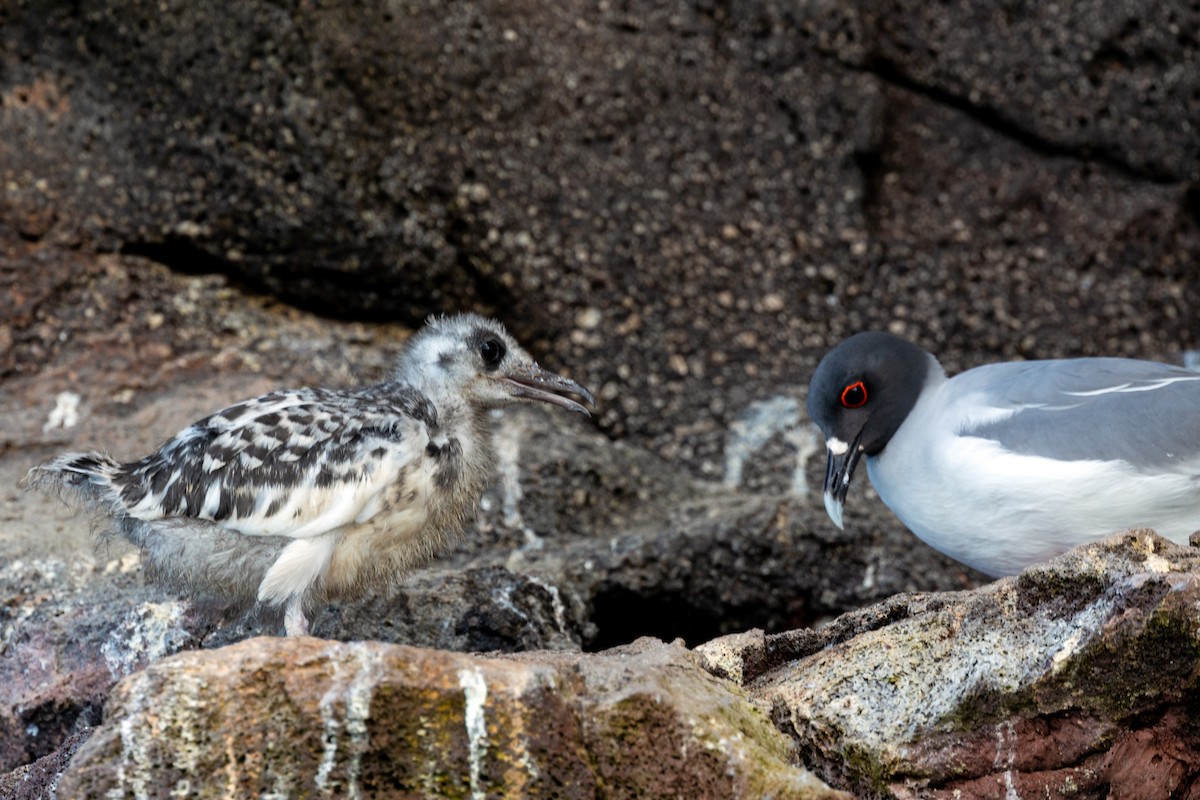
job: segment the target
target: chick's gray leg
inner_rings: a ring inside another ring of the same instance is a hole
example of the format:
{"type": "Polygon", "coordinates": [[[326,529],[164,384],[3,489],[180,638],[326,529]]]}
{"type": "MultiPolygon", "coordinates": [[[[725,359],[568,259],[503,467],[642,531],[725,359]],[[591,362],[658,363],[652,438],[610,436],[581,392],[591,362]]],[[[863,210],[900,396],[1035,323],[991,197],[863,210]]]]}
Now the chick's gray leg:
{"type": "Polygon", "coordinates": [[[303,609],[303,595],[294,595],[289,601],[285,610],[284,623],[285,631],[287,636],[305,636],[309,634],[309,625],[303,609]]]}
{"type": "Polygon", "coordinates": [[[285,617],[285,629],[288,635],[305,635],[308,631],[308,624],[304,614],[303,601],[309,590],[320,578],[329,564],[336,540],[334,534],[325,534],[313,538],[296,540],[287,545],[262,580],[258,592],[258,600],[269,605],[286,604],[285,617]]]}

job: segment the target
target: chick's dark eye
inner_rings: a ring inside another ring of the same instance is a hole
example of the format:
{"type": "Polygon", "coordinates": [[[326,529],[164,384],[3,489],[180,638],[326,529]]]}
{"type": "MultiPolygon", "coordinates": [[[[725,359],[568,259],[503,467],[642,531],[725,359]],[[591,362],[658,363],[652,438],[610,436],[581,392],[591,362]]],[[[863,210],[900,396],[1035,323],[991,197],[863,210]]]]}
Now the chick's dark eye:
{"type": "Polygon", "coordinates": [[[853,409],[859,408],[865,405],[868,400],[868,393],[864,383],[860,380],[846,386],[843,390],[840,397],[841,404],[846,408],[853,409]]]}
{"type": "Polygon", "coordinates": [[[504,357],[506,351],[504,345],[499,341],[495,339],[486,339],[480,346],[480,355],[487,366],[497,366],[504,357]]]}

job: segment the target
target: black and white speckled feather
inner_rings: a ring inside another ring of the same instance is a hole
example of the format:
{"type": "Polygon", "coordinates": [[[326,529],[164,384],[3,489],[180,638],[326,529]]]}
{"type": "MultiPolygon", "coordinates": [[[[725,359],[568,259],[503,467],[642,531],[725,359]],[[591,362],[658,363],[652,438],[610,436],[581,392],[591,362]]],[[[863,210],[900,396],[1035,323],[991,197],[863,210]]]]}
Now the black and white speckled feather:
{"type": "Polygon", "coordinates": [[[438,433],[437,414],[429,401],[412,387],[394,384],[347,392],[313,389],[277,392],[230,407],[190,426],[152,455],[117,468],[110,485],[117,496],[114,500],[129,515],[148,520],[166,517],[186,517],[207,520],[247,535],[278,535],[302,539],[341,525],[365,511],[359,493],[376,496],[380,485],[396,480],[400,466],[417,460],[431,436],[438,433]]]}
{"type": "Polygon", "coordinates": [[[587,413],[566,391],[593,399],[580,385],[540,369],[499,324],[471,314],[433,320],[405,345],[392,380],[357,390],[304,389],[280,391],[235,404],[187,427],[153,454],[124,464],[100,452],[66,454],[29,472],[27,485],[53,491],[70,490],[107,523],[106,534],[123,536],[141,548],[153,576],[187,591],[208,590],[232,598],[287,606],[288,633],[306,632],[305,606],[316,599],[336,598],[389,582],[430,557],[463,528],[490,479],[494,465],[488,409],[518,401],[540,401],[587,413]]]}

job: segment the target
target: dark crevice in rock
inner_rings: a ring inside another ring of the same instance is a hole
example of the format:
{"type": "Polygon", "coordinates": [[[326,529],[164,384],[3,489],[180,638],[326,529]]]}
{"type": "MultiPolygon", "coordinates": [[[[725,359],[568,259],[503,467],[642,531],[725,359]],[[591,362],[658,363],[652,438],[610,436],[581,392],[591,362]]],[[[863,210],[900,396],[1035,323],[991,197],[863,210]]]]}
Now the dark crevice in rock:
{"type": "Polygon", "coordinates": [[[206,251],[190,240],[182,237],[167,237],[160,240],[139,240],[126,242],[121,245],[118,251],[121,255],[139,257],[162,264],[175,272],[187,275],[218,274],[231,276],[237,274],[231,267],[229,262],[206,251]]]}
{"type": "Polygon", "coordinates": [[[25,740],[27,752],[21,763],[29,763],[49,755],[59,748],[68,737],[79,731],[100,724],[102,717],[102,697],[92,701],[80,703],[49,702],[32,708],[23,709],[20,719],[28,735],[25,740]]]}
{"type": "Polygon", "coordinates": [[[1092,161],[1103,165],[1126,178],[1162,185],[1171,185],[1179,182],[1179,177],[1163,169],[1157,169],[1152,165],[1134,166],[1116,156],[1106,148],[1099,146],[1061,144],[1045,138],[1021,126],[999,109],[975,102],[969,98],[937,86],[925,84],[905,73],[903,68],[886,58],[877,56],[862,67],[855,67],[873,75],[890,85],[922,96],[932,101],[965,114],[989,130],[1019,143],[1037,154],[1048,157],[1092,161]]]}
{"type": "MultiPolygon", "coordinates": [[[[211,252],[193,240],[182,236],[166,236],[160,239],[141,239],[124,242],[116,251],[122,255],[140,257],[163,265],[177,273],[187,275],[217,274],[227,277],[233,286],[245,293],[268,295],[296,308],[336,321],[394,322],[401,321],[414,325],[422,324],[427,313],[437,310],[437,298],[428,298],[427,308],[418,304],[412,314],[405,303],[392,302],[390,298],[404,294],[391,287],[385,289],[372,283],[369,269],[363,278],[339,269],[322,268],[320,264],[288,263],[286,255],[276,254],[268,259],[282,263],[274,269],[248,270],[211,252]],[[287,288],[294,279],[295,289],[287,288]]],[[[516,298],[478,264],[482,257],[472,245],[476,233],[465,219],[452,219],[445,233],[445,245],[455,253],[455,265],[473,289],[473,308],[484,314],[505,316],[502,312],[516,307],[516,298]]],[[[522,328],[519,320],[512,320],[515,334],[528,337],[531,332],[522,328]]],[[[410,291],[405,301],[415,300],[410,291]]]]}
{"type": "Polygon", "coordinates": [[[721,616],[697,607],[684,594],[667,592],[639,593],[622,586],[613,586],[599,592],[590,600],[593,610],[591,620],[595,627],[595,634],[583,644],[585,651],[598,651],[625,644],[643,636],[650,636],[668,641],[680,638],[693,645],[704,642],[729,632],[729,616],[721,616]]]}
{"type": "Polygon", "coordinates": [[[517,307],[517,299],[480,266],[487,258],[473,244],[477,237],[477,232],[467,220],[457,216],[452,218],[446,232],[447,245],[454,249],[456,266],[474,283],[476,308],[480,313],[499,316],[519,339],[530,340],[531,332],[521,319],[512,318],[511,311],[517,307]]]}
{"type": "MultiPolygon", "coordinates": [[[[883,146],[878,145],[868,148],[858,148],[853,153],[854,162],[860,173],[862,192],[859,202],[866,231],[869,238],[881,244],[881,250],[886,254],[887,248],[887,237],[882,234],[881,219],[885,212],[884,200],[886,192],[884,181],[887,170],[883,146]]],[[[885,104],[882,113],[887,114],[888,110],[885,104]]]]}
{"type": "MultiPolygon", "coordinates": [[[[402,305],[389,303],[369,281],[335,269],[323,268],[318,264],[293,264],[276,269],[246,270],[224,258],[214,255],[188,238],[169,236],[158,240],[135,240],[122,243],[117,252],[122,255],[140,257],[161,264],[176,273],[193,276],[210,274],[223,275],[241,293],[268,296],[293,307],[335,321],[385,322],[404,321],[418,326],[425,316],[408,314],[402,305]]],[[[283,255],[276,255],[273,260],[284,261],[283,255]]]]}
{"type": "Polygon", "coordinates": [[[781,603],[779,593],[766,590],[761,596],[743,597],[741,603],[725,605],[713,601],[718,586],[701,589],[695,586],[644,590],[633,588],[614,582],[592,587],[591,594],[584,599],[590,611],[582,638],[582,649],[586,652],[594,652],[625,644],[646,636],[668,641],[681,639],[690,647],[733,633],[757,628],[772,633],[797,629],[807,631],[818,615],[807,613],[807,606],[819,604],[794,587],[787,603],[781,603]]]}
{"type": "MultiPolygon", "coordinates": [[[[1183,198],[1183,207],[1189,218],[1196,227],[1200,229],[1200,186],[1193,186],[1186,191],[1183,198]]],[[[1200,540],[1196,541],[1195,546],[1200,546],[1200,540]]]]}

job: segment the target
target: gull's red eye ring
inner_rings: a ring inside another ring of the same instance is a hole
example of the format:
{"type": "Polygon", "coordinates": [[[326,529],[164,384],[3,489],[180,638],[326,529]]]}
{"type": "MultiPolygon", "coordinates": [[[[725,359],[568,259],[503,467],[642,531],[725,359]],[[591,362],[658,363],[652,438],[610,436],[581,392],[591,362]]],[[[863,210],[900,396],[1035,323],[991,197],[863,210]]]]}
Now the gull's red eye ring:
{"type": "Polygon", "coordinates": [[[860,380],[845,387],[842,392],[840,398],[841,403],[845,408],[854,409],[860,408],[866,404],[868,400],[868,395],[864,382],[860,380]]]}

